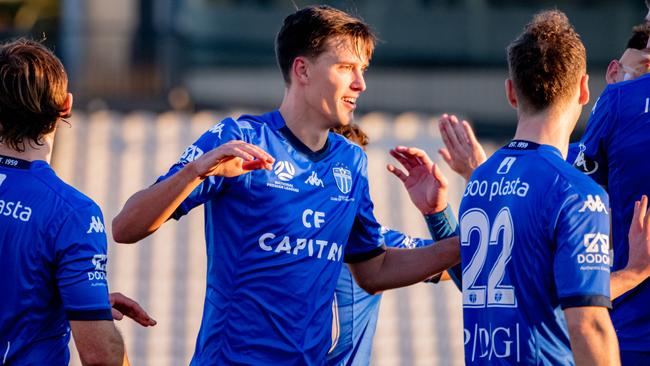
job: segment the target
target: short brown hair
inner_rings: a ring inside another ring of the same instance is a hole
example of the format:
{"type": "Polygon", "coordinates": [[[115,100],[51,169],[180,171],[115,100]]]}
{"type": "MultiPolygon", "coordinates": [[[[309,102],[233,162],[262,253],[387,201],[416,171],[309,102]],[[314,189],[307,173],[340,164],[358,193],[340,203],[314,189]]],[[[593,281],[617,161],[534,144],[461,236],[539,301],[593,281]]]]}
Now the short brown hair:
{"type": "Polygon", "coordinates": [[[331,131],[341,135],[365,149],[369,142],[369,139],[367,135],[358,125],[354,124],[349,124],[347,125],[341,125],[331,129],[331,131]]]}
{"type": "Polygon", "coordinates": [[[63,66],[59,59],[41,43],[22,38],[17,40],[0,45],[0,122],[1,128],[0,135],[1,141],[13,149],[19,151],[24,151],[26,142],[30,144],[42,145],[41,137],[53,131],[59,118],[64,117],[67,89],[68,79],[63,66]]]}
{"type": "Polygon", "coordinates": [[[644,23],[633,27],[631,36],[627,43],[626,48],[631,48],[635,49],[640,50],[647,48],[648,39],[650,35],[650,24],[644,23]]]}
{"type": "Polygon", "coordinates": [[[513,82],[516,94],[522,109],[529,112],[536,112],[541,111],[552,105],[563,102],[575,92],[579,86],[578,82],[586,72],[586,55],[585,48],[579,36],[563,12],[556,10],[548,10],[536,14],[531,22],[526,25],[523,32],[508,46],[507,52],[510,78],[513,82]]]}
{"type": "Polygon", "coordinates": [[[311,6],[299,10],[285,18],[283,25],[276,38],[276,58],[286,84],[290,84],[290,71],[295,58],[301,56],[316,57],[324,51],[328,40],[338,37],[348,37],[354,41],[356,51],[363,54],[369,60],[374,48],[376,38],[369,26],[361,20],[342,11],[325,5],[311,6]]]}

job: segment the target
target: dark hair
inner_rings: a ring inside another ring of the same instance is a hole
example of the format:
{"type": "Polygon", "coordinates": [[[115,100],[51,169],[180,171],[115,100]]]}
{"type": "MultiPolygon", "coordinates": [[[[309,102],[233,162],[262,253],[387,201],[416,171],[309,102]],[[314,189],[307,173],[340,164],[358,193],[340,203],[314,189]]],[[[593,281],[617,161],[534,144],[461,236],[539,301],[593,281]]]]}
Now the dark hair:
{"type": "Polygon", "coordinates": [[[650,26],[647,22],[643,24],[640,24],[632,28],[632,35],[627,43],[626,48],[631,48],[635,49],[640,50],[647,48],[648,39],[650,35],[650,26]]]}
{"type": "Polygon", "coordinates": [[[570,23],[565,14],[557,10],[548,10],[536,14],[531,22],[525,26],[523,33],[516,38],[507,48],[509,72],[521,108],[526,111],[535,112],[543,110],[551,105],[563,102],[573,94],[578,87],[578,81],[586,72],[586,55],[585,48],[579,36],[570,23]]]}
{"type": "Polygon", "coordinates": [[[64,118],[65,106],[68,79],[63,66],[57,57],[41,43],[22,38],[17,40],[0,45],[0,122],[1,128],[0,135],[1,141],[13,149],[19,151],[24,151],[26,142],[30,144],[42,145],[41,137],[53,131],[59,118],[64,118]]]}
{"type": "Polygon", "coordinates": [[[349,37],[354,43],[356,52],[360,55],[364,54],[369,60],[374,48],[376,38],[370,27],[361,20],[341,11],[325,5],[311,6],[299,10],[285,18],[283,25],[276,38],[276,58],[286,84],[290,84],[290,71],[295,58],[301,56],[316,57],[325,51],[327,40],[339,37],[349,37]]]}
{"type": "Polygon", "coordinates": [[[354,124],[349,124],[347,125],[341,125],[331,129],[331,131],[341,135],[365,149],[369,142],[369,139],[367,135],[358,125],[354,124]]]}

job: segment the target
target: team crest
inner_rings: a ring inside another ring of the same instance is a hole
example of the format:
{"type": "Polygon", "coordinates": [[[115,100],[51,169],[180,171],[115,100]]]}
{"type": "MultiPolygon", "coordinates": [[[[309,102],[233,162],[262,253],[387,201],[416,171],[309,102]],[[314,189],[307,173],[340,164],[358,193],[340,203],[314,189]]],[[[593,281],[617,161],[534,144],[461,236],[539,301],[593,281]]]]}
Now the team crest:
{"type": "Polygon", "coordinates": [[[351,171],[345,168],[341,167],[336,167],[332,169],[338,189],[344,194],[351,192],[352,184],[351,171]]]}

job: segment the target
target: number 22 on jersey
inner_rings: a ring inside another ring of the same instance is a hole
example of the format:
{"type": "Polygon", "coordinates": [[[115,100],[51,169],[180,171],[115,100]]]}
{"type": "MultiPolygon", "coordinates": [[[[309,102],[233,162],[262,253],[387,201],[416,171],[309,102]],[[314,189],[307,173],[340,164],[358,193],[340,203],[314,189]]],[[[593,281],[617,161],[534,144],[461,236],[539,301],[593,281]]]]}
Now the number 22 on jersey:
{"type": "MultiPolygon", "coordinates": [[[[464,268],[462,276],[463,292],[463,306],[471,308],[492,307],[518,307],[514,287],[502,284],[511,256],[514,243],[514,237],[512,217],[508,207],[503,207],[498,213],[492,222],[483,209],[475,208],[470,209],[464,213],[460,221],[460,238],[461,246],[465,247],[476,248],[469,262],[464,268]],[[479,277],[484,278],[487,270],[487,282],[479,283],[479,277]],[[494,261],[495,254],[488,257],[488,253],[499,253],[494,261]]],[[[468,248],[462,248],[464,252],[468,248]]]]}

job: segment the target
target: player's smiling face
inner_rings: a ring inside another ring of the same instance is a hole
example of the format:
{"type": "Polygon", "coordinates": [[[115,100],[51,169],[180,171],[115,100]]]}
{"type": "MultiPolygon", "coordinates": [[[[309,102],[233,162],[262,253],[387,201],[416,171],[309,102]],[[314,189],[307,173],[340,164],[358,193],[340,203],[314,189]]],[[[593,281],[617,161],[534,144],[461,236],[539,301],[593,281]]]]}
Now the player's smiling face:
{"type": "Polygon", "coordinates": [[[353,119],[353,113],[356,108],[359,95],[367,89],[363,75],[368,66],[368,61],[363,52],[356,52],[354,42],[348,38],[340,39],[335,38],[329,41],[326,50],[310,62],[309,85],[305,90],[307,102],[312,110],[322,116],[327,128],[350,124],[353,119]]]}

